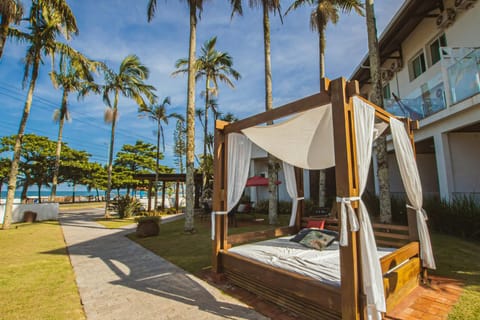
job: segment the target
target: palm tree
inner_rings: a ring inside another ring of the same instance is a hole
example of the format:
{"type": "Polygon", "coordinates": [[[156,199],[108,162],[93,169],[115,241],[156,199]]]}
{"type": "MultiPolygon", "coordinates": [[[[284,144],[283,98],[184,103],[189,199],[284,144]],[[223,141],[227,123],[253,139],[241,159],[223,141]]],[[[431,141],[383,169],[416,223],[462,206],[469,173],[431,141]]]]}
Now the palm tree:
{"type": "MultiPolygon", "coordinates": [[[[304,5],[313,5],[313,9],[310,15],[310,26],[312,30],[317,32],[319,37],[319,71],[320,79],[325,78],[325,59],[326,37],[326,29],[329,22],[336,24],[339,19],[339,9],[344,13],[349,13],[353,8],[358,14],[363,16],[363,4],[358,0],[295,0],[290,6],[286,12],[285,15],[289,13],[291,10],[295,10],[304,5]]],[[[319,183],[319,206],[323,208],[326,204],[325,182],[326,183],[326,170],[317,171],[319,183]]],[[[320,86],[320,90],[322,90],[321,85],[320,86]]]]}
{"type": "Polygon", "coordinates": [[[56,195],[56,191],[58,180],[62,142],[63,129],[65,120],[69,121],[71,118],[68,109],[68,95],[73,92],[77,91],[78,92],[84,87],[86,82],[93,82],[92,71],[96,71],[97,62],[90,62],[87,58],[83,57],[80,53],[76,52],[75,56],[71,57],[66,57],[62,53],[59,64],[59,70],[50,72],[50,78],[55,88],[63,88],[61,107],[55,110],[53,118],[59,125],[54,169],[51,190],[50,201],[54,201],[56,195]],[[88,66],[83,63],[88,61],[88,66]]]}
{"type": "Polygon", "coordinates": [[[149,77],[149,71],[147,67],[140,62],[139,58],[135,55],[129,55],[121,62],[118,73],[108,68],[104,68],[105,78],[105,83],[102,85],[91,84],[86,86],[81,90],[80,95],[84,96],[90,91],[97,93],[102,93],[104,102],[107,107],[104,118],[105,122],[111,123],[111,132],[107,173],[107,187],[106,196],[105,217],[109,216],[108,210],[112,185],[112,171],[116,123],[118,116],[118,104],[120,95],[134,100],[140,108],[147,108],[145,97],[150,103],[154,103],[156,97],[153,92],[156,88],[143,82],[149,77]],[[112,105],[111,95],[113,95],[113,103],[112,105]]]}
{"type": "MultiPolygon", "coordinates": [[[[187,99],[187,114],[186,118],[187,136],[186,172],[186,206],[184,232],[194,232],[194,203],[195,205],[194,190],[195,186],[194,177],[195,170],[194,166],[195,154],[194,156],[195,146],[195,74],[194,67],[196,44],[197,10],[200,15],[203,10],[203,0],[186,0],[189,7],[190,32],[189,39],[188,72],[187,99]]],[[[157,0],[149,0],[147,12],[148,21],[151,21],[155,13],[157,6],[157,0]]]]}
{"type": "Polygon", "coordinates": [[[9,31],[9,27],[11,23],[19,23],[23,14],[23,7],[22,3],[18,0],[2,0],[0,3],[0,58],[2,57],[5,44],[9,31]]]}
{"type": "Polygon", "coordinates": [[[19,128],[16,138],[12,163],[9,176],[8,189],[3,227],[5,229],[9,228],[11,220],[12,210],[16,185],[22,140],[27,122],[30,112],[34,90],[39,71],[39,67],[42,59],[42,54],[54,56],[55,52],[61,52],[68,54],[73,50],[65,44],[56,41],[58,36],[63,35],[68,41],[73,34],[78,34],[78,30],[73,13],[65,0],[33,0],[28,18],[29,25],[27,33],[17,29],[11,28],[8,34],[21,41],[29,44],[25,58],[24,81],[24,86],[30,76],[27,95],[19,128]]]}
{"type": "MultiPolygon", "coordinates": [[[[370,74],[372,85],[372,91],[371,98],[372,102],[381,107],[383,107],[383,96],[380,71],[381,62],[380,61],[380,54],[377,36],[374,7],[374,0],[366,0],[365,3],[368,40],[370,69],[370,74]]],[[[376,141],[377,171],[380,192],[379,196],[380,204],[380,222],[385,223],[391,223],[391,203],[389,185],[388,160],[387,157],[386,140],[386,136],[381,136],[376,141]]]]}
{"type": "Polygon", "coordinates": [[[162,139],[162,143],[163,151],[165,151],[165,143],[164,132],[162,122],[168,126],[168,118],[175,118],[179,120],[184,121],[184,117],[176,113],[167,114],[166,106],[171,104],[170,97],[166,97],[161,104],[152,104],[148,106],[140,106],[138,111],[142,114],[148,116],[152,121],[156,122],[157,126],[157,139],[156,152],[155,187],[155,196],[154,207],[156,211],[158,199],[158,173],[159,169],[160,149],[160,139],[162,139]]]}
{"type": "MultiPolygon", "coordinates": [[[[205,42],[201,49],[201,54],[195,62],[196,80],[200,79],[201,77],[205,77],[205,106],[203,114],[204,118],[203,124],[204,132],[204,150],[203,154],[204,160],[204,166],[203,170],[204,174],[203,188],[204,194],[206,190],[208,178],[206,173],[205,160],[207,156],[208,122],[208,111],[210,103],[210,94],[217,96],[218,94],[218,84],[219,80],[234,89],[234,84],[230,78],[230,76],[237,80],[241,78],[241,74],[233,68],[233,58],[226,52],[217,51],[215,47],[216,45],[217,37],[213,37],[205,42]]],[[[177,69],[173,74],[185,73],[187,70],[188,63],[187,59],[179,59],[175,65],[177,69]]]]}
{"type": "MultiPolygon", "coordinates": [[[[269,12],[278,13],[281,20],[280,5],[280,0],[249,0],[249,7],[261,7],[263,11],[263,22],[264,44],[265,77],[265,108],[267,111],[273,109],[272,94],[271,57],[270,42],[270,25],[269,12]]],[[[278,220],[277,209],[277,185],[274,183],[277,181],[279,162],[274,156],[269,154],[268,157],[268,167],[269,183],[268,190],[270,194],[269,201],[269,224],[276,224],[278,220]]],[[[242,0],[230,0],[232,7],[232,16],[236,13],[243,15],[242,0]]]]}

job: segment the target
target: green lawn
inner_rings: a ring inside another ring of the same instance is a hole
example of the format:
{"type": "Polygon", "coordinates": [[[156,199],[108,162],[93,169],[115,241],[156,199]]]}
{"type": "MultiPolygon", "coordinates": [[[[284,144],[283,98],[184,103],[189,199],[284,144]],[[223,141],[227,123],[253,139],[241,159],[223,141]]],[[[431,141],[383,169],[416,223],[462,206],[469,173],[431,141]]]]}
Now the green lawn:
{"type": "Polygon", "coordinates": [[[59,204],[59,209],[60,211],[65,210],[75,210],[82,209],[101,208],[105,208],[105,202],[80,202],[78,203],[69,203],[59,204]]]}
{"type": "Polygon", "coordinates": [[[447,277],[462,280],[465,284],[464,291],[459,300],[449,315],[448,319],[469,320],[480,319],[480,243],[465,241],[451,236],[440,234],[432,234],[432,242],[434,253],[436,260],[437,270],[430,273],[440,275],[447,277]]]}
{"type": "Polygon", "coordinates": [[[121,219],[117,218],[103,219],[99,219],[95,221],[107,228],[112,229],[120,228],[129,225],[134,224],[135,222],[133,217],[129,218],[127,218],[121,219]]]}
{"type": "Polygon", "coordinates": [[[70,261],[66,251],[61,227],[56,220],[31,224],[14,224],[10,230],[0,230],[0,240],[2,257],[0,261],[0,319],[86,319],[84,314],[70,261]]]}

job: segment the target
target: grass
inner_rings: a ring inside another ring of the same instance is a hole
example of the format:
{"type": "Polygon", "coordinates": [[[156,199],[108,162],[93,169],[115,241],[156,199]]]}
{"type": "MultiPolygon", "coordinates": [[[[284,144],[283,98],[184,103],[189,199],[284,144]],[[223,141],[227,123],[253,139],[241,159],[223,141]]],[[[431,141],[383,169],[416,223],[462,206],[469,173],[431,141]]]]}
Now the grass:
{"type": "Polygon", "coordinates": [[[115,218],[105,219],[103,218],[95,220],[98,223],[109,229],[115,229],[123,227],[135,223],[134,218],[135,217],[126,218],[122,219],[113,217],[115,218]]]}
{"type": "MultiPolygon", "coordinates": [[[[203,270],[211,267],[211,254],[212,250],[211,235],[211,228],[209,222],[201,222],[196,218],[195,225],[196,233],[192,234],[186,234],[183,229],[184,225],[184,219],[160,225],[160,233],[158,236],[145,238],[137,238],[134,232],[127,237],[167,260],[189,272],[194,274],[198,274],[203,270]]],[[[230,228],[229,233],[234,234],[241,233],[249,231],[264,230],[268,228],[266,216],[257,214],[256,217],[266,219],[262,222],[259,222],[253,225],[242,227],[242,220],[238,218],[239,227],[234,228],[230,228]]],[[[288,216],[279,216],[283,220],[288,219],[288,216]]],[[[287,222],[282,221],[282,225],[287,225],[287,222]]],[[[249,218],[254,217],[249,215],[249,218]]]]}
{"type": "Polygon", "coordinates": [[[105,202],[81,202],[77,203],[68,203],[60,204],[59,207],[60,211],[65,210],[87,209],[96,208],[105,208],[105,202]]]}
{"type": "Polygon", "coordinates": [[[467,241],[451,236],[440,234],[432,234],[432,244],[436,260],[437,270],[430,272],[433,274],[439,275],[460,280],[464,282],[464,291],[459,300],[450,313],[448,319],[453,320],[469,320],[480,319],[480,243],[477,242],[467,241]]]}
{"type": "Polygon", "coordinates": [[[66,250],[61,227],[55,220],[32,224],[14,224],[10,230],[0,230],[0,238],[2,257],[0,261],[0,319],[86,319],[81,303],[72,268],[66,250]]]}

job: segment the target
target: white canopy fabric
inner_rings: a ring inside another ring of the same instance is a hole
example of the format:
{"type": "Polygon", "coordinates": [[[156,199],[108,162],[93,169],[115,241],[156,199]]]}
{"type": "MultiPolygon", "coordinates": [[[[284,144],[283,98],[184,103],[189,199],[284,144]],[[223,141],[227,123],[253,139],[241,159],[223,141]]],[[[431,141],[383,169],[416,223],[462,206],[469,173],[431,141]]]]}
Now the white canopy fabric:
{"type": "Polygon", "coordinates": [[[228,141],[227,166],[228,170],[227,177],[227,211],[212,211],[211,220],[212,231],[211,229],[212,241],[215,237],[215,214],[226,214],[233,209],[240,199],[246,184],[248,177],[252,146],[251,141],[247,139],[244,135],[237,133],[228,134],[228,141]]]}
{"type": "Polygon", "coordinates": [[[392,138],[396,152],[396,156],[402,179],[409,201],[416,212],[416,218],[421,250],[420,255],[423,262],[423,266],[432,269],[436,269],[435,261],[433,255],[428,228],[426,223],[427,215],[422,207],[423,203],[422,187],[411,143],[403,123],[395,119],[390,119],[392,138]]]}
{"type": "Polygon", "coordinates": [[[286,162],[296,167],[315,170],[328,168],[335,165],[333,128],[331,104],[327,104],[301,113],[294,117],[288,120],[278,124],[267,126],[255,126],[241,131],[254,143],[269,153],[286,162]]]}
{"type": "Polygon", "coordinates": [[[289,225],[290,227],[295,225],[296,220],[296,216],[298,205],[298,201],[304,199],[303,197],[298,197],[298,194],[294,169],[293,166],[283,161],[283,168],[285,179],[286,188],[289,195],[292,199],[292,207],[290,220],[289,225]]]}

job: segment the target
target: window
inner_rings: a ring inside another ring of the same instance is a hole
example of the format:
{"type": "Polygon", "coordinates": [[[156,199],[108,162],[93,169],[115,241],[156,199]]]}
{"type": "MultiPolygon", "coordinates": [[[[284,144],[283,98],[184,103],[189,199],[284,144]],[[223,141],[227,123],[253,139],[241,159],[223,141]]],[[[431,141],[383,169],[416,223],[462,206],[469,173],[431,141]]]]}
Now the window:
{"type": "Polygon", "coordinates": [[[415,79],[427,70],[426,69],[425,56],[423,52],[421,52],[414,58],[410,61],[409,69],[410,73],[410,79],[411,81],[415,79]]]}
{"type": "Polygon", "coordinates": [[[390,85],[388,84],[383,87],[383,97],[386,101],[386,99],[391,99],[391,96],[390,85]]]}
{"type": "Polygon", "coordinates": [[[440,51],[440,47],[444,47],[447,46],[445,34],[442,34],[431,43],[429,47],[430,53],[431,65],[433,65],[440,61],[441,57],[440,51]]]}

